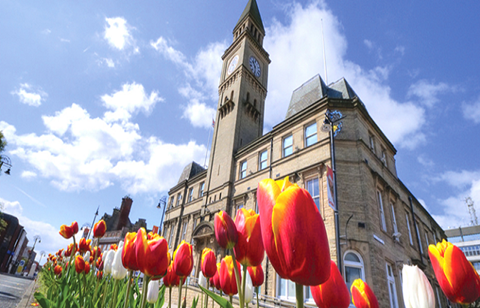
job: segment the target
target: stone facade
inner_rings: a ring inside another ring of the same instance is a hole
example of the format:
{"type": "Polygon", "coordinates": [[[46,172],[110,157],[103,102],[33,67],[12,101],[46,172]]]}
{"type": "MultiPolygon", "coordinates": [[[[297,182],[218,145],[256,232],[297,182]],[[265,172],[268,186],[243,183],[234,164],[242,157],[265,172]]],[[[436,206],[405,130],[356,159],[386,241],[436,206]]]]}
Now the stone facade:
{"type": "MultiPolygon", "coordinates": [[[[250,0],[245,11],[234,30],[234,41],[224,54],[219,90],[219,102],[208,169],[200,169],[186,177],[184,172],[177,185],[170,190],[163,231],[172,252],[183,239],[194,244],[195,271],[191,276],[198,277],[200,258],[203,247],[214,249],[219,262],[225,253],[215,242],[213,226],[214,214],[221,210],[228,212],[234,220],[236,210],[243,207],[257,211],[256,192],[258,184],[264,178],[282,179],[288,176],[291,181],[308,190],[316,201],[325,224],[330,246],[331,259],[336,261],[338,252],[342,265],[342,274],[347,281],[356,275],[365,280],[373,288],[381,307],[402,307],[401,272],[403,264],[415,264],[422,268],[430,280],[442,307],[446,307],[446,301],[437,284],[428,257],[428,245],[446,237],[441,228],[397,176],[395,161],[396,149],[371,118],[365,106],[346,81],[342,79],[327,86],[317,75],[294,91],[286,119],[262,136],[263,118],[269,59],[262,46],[264,34],[256,1],[250,0]],[[336,247],[335,213],[328,204],[327,167],[332,168],[330,134],[321,130],[327,110],[338,110],[343,114],[342,129],[335,139],[335,153],[339,217],[340,251],[336,247]],[[260,76],[255,75],[247,61],[253,54],[261,66],[260,76]],[[239,55],[239,64],[228,74],[232,59],[239,55]],[[232,95],[225,99],[225,93],[232,95]],[[256,96],[255,104],[250,102],[256,96]]],[[[261,291],[262,297],[286,306],[295,300],[289,289],[289,283],[277,276],[266,257],[263,263],[266,279],[261,291]]],[[[312,301],[306,288],[306,301],[312,301]]]]}

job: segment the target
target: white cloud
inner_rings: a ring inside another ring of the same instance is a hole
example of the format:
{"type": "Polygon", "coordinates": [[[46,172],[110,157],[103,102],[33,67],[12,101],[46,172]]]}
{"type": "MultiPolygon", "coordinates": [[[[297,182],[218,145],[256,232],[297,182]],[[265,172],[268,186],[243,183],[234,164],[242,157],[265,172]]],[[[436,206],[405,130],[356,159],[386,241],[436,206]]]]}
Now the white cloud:
{"type": "Polygon", "coordinates": [[[431,159],[422,154],[417,157],[417,161],[421,164],[426,167],[432,167],[436,164],[431,159]]]}
{"type": "Polygon", "coordinates": [[[23,171],[21,175],[21,177],[27,179],[31,179],[37,177],[37,174],[35,172],[29,171],[23,171]]]}
{"type": "Polygon", "coordinates": [[[51,30],[47,28],[47,29],[42,30],[41,32],[43,35],[47,35],[51,33],[51,30]]]}
{"type": "Polygon", "coordinates": [[[18,96],[21,103],[36,107],[40,106],[41,104],[48,96],[40,87],[35,87],[27,83],[22,83],[24,84],[20,84],[20,87],[14,91],[11,92],[12,95],[16,95],[18,96]]]}
{"type": "Polygon", "coordinates": [[[212,126],[212,121],[215,117],[216,110],[208,106],[204,103],[201,103],[195,100],[191,100],[190,102],[184,109],[183,117],[189,119],[192,125],[196,127],[201,127],[208,128],[212,126]]]}
{"type": "Polygon", "coordinates": [[[41,238],[41,242],[37,242],[35,249],[37,256],[36,260],[39,261],[39,252],[43,250],[47,253],[51,253],[56,251],[61,248],[65,248],[70,242],[61,237],[58,232],[59,232],[60,226],[56,227],[48,223],[32,219],[28,217],[24,213],[23,207],[21,205],[19,201],[10,201],[0,198],[0,203],[3,203],[4,207],[4,211],[8,214],[15,216],[19,219],[19,222],[24,228],[27,233],[27,237],[29,240],[29,246],[33,245],[33,237],[38,234],[41,238]]]}
{"type": "Polygon", "coordinates": [[[425,80],[421,80],[416,83],[411,85],[406,96],[411,97],[416,97],[420,103],[427,107],[431,107],[436,104],[439,100],[438,95],[449,92],[454,92],[457,90],[455,86],[449,86],[448,84],[441,82],[436,84],[430,81],[425,80]]]}
{"type": "Polygon", "coordinates": [[[126,20],[122,17],[115,17],[113,18],[105,18],[106,22],[104,34],[104,37],[111,46],[119,50],[123,50],[129,47],[132,47],[134,53],[140,52],[131,33],[134,28],[129,25],[126,20]]]}
{"type": "Polygon", "coordinates": [[[151,41],[150,44],[153,48],[163,55],[164,57],[173,62],[182,66],[189,66],[183,53],[175,49],[168,44],[165,38],[161,37],[159,37],[156,42],[151,41]]]}
{"type": "Polygon", "coordinates": [[[156,103],[162,100],[156,91],[147,94],[143,86],[135,83],[122,85],[122,89],[111,94],[102,96],[102,100],[107,110],[102,117],[93,117],[78,104],[74,104],[50,116],[41,116],[46,130],[42,135],[32,134],[18,135],[14,126],[0,120],[0,127],[9,141],[11,148],[10,153],[17,156],[28,163],[33,170],[23,173],[27,178],[35,173],[40,177],[50,179],[52,185],[62,191],[100,190],[113,185],[119,184],[129,193],[157,192],[166,190],[175,185],[177,178],[184,166],[193,161],[201,161],[205,155],[206,147],[191,141],[185,144],[170,144],[153,137],[148,138],[142,137],[138,124],[132,122],[132,116],[140,111],[148,114],[154,107],[156,103]]]}
{"type": "Polygon", "coordinates": [[[471,120],[476,124],[480,123],[480,96],[475,102],[469,103],[465,103],[465,101],[462,105],[462,109],[464,118],[468,120],[471,120]]]}

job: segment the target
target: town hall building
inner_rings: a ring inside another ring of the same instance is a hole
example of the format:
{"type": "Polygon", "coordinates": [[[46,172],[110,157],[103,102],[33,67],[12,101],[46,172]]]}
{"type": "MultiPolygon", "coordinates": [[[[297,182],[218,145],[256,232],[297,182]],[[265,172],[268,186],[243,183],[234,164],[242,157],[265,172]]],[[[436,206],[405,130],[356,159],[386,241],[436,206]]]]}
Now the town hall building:
{"type": "MultiPolygon", "coordinates": [[[[293,91],[285,119],[264,135],[263,130],[270,58],[263,46],[265,31],[256,0],[250,0],[233,30],[233,41],[222,56],[223,63],[218,91],[219,96],[209,161],[207,169],[194,162],[185,167],[177,184],[169,190],[163,233],[169,244],[171,253],[183,239],[193,244],[195,263],[192,276],[198,277],[202,249],[208,247],[215,251],[219,262],[226,252],[216,244],[213,223],[214,215],[221,210],[226,211],[234,219],[237,209],[244,208],[258,210],[256,196],[257,184],[268,177],[277,180],[289,176],[289,180],[308,190],[317,205],[326,227],[332,261],[340,260],[342,274],[348,286],[357,278],[361,278],[369,284],[378,298],[380,307],[403,308],[401,271],[404,263],[416,265],[424,271],[433,287],[438,307],[447,307],[447,302],[435,279],[428,255],[428,246],[446,237],[444,231],[397,176],[395,156],[397,151],[369,114],[365,105],[344,78],[327,85],[318,74],[293,91]],[[337,170],[338,233],[335,227],[335,211],[329,206],[328,197],[327,172],[329,168],[337,170]],[[323,129],[326,111],[339,111],[343,116],[341,129],[335,137],[333,152],[329,129],[323,129]],[[332,151],[335,156],[335,168],[332,167],[332,151]]],[[[295,284],[279,277],[266,257],[262,265],[266,275],[265,283],[261,288],[261,302],[268,306],[295,306],[295,284]]],[[[306,303],[314,303],[307,286],[305,296],[306,303]]]]}

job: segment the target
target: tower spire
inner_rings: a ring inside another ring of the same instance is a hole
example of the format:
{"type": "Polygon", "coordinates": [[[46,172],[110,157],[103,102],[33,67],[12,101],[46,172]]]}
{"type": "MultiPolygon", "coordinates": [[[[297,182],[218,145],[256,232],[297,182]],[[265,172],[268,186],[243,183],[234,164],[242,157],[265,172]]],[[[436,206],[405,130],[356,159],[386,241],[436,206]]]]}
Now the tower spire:
{"type": "Polygon", "coordinates": [[[243,22],[244,19],[248,16],[250,16],[252,20],[256,23],[259,29],[264,33],[265,33],[264,27],[258,7],[256,0],[250,0],[247,4],[234,29],[234,33],[236,29],[236,28],[240,26],[243,22]]]}

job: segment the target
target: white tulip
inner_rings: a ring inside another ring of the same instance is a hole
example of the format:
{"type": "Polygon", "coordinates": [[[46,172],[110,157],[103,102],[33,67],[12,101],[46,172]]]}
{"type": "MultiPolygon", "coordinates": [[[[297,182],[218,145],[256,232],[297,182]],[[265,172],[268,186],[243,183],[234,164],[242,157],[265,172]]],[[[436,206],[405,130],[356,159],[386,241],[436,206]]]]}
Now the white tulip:
{"type": "Polygon", "coordinates": [[[87,251],[84,256],[84,258],[83,256],[84,260],[89,262],[90,258],[90,251],[87,251]]]}
{"type": "Polygon", "coordinates": [[[415,266],[404,265],[402,272],[403,274],[403,292],[405,307],[408,308],[435,308],[435,299],[433,290],[430,283],[425,275],[422,270],[415,266]]]}
{"type": "Polygon", "coordinates": [[[159,280],[152,280],[148,283],[147,290],[147,302],[152,304],[156,302],[158,298],[159,294],[159,280]]]}
{"type": "Polygon", "coordinates": [[[198,283],[201,287],[206,288],[207,286],[207,279],[204,277],[203,272],[200,271],[199,277],[199,281],[198,283]]]}
{"type": "Polygon", "coordinates": [[[123,242],[121,242],[121,246],[119,245],[118,249],[115,253],[115,254],[112,266],[112,277],[117,280],[124,279],[127,274],[127,270],[123,265],[122,260],[122,256],[123,242]]]}
{"type": "Polygon", "coordinates": [[[252,280],[247,270],[246,275],[246,280],[245,291],[245,295],[244,302],[248,304],[249,303],[252,301],[253,297],[253,292],[254,290],[252,280]]]}
{"type": "Polygon", "coordinates": [[[112,268],[113,262],[115,255],[115,251],[112,249],[111,249],[105,254],[104,263],[104,271],[106,275],[111,274],[112,272],[112,268]]]}

